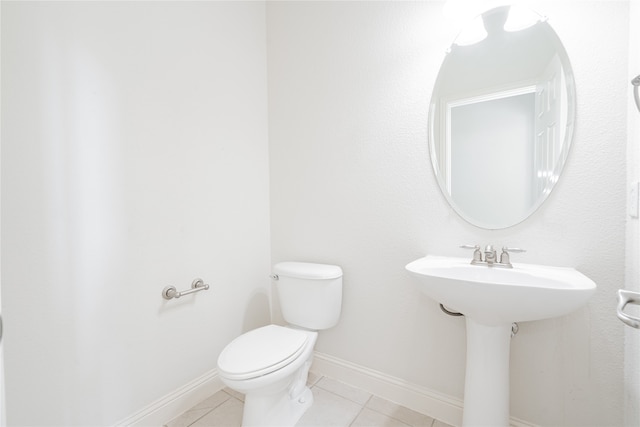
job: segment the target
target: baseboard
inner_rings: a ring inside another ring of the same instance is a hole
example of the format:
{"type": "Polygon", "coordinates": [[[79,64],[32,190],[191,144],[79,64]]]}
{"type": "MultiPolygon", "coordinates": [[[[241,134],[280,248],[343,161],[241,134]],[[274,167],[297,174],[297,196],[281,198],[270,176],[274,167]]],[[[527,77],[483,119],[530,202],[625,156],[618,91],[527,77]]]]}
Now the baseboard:
{"type": "Polygon", "coordinates": [[[216,369],[213,369],[172,392],[155,401],[139,411],[114,425],[117,427],[159,427],[186,411],[213,394],[223,388],[223,384],[219,378],[216,369]]]}
{"type": "MultiPolygon", "coordinates": [[[[367,391],[375,395],[432,417],[453,426],[460,426],[462,422],[462,400],[419,386],[403,380],[323,353],[315,352],[311,372],[330,377],[367,391]]],[[[152,403],[139,411],[114,425],[114,427],[159,427],[186,411],[224,387],[218,375],[217,370],[213,369],[152,403]]],[[[509,424],[513,427],[536,427],[535,425],[511,416],[509,424]]]]}
{"type": "Polygon", "coordinates": [[[325,354],[316,352],[314,356],[314,360],[311,371],[317,374],[328,376],[367,391],[377,396],[396,403],[454,426],[459,426],[462,422],[462,401],[458,399],[410,383],[404,380],[325,354]]]}
{"type": "MultiPolygon", "coordinates": [[[[317,374],[328,376],[367,391],[375,395],[454,426],[461,426],[463,404],[462,400],[410,383],[406,381],[323,353],[315,352],[311,371],[317,374]]],[[[535,427],[534,425],[511,416],[510,425],[514,427],[535,427]]]]}

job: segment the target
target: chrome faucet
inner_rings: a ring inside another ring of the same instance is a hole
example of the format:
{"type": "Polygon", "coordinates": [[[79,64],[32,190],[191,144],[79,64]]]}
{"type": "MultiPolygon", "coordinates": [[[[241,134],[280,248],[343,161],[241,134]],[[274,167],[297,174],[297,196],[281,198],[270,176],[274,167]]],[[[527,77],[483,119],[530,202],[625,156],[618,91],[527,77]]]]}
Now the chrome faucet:
{"type": "Polygon", "coordinates": [[[496,249],[491,245],[487,245],[485,248],[484,252],[485,258],[485,263],[489,265],[493,265],[496,262],[497,258],[496,249]]]}
{"type": "Polygon", "coordinates": [[[510,261],[510,252],[527,252],[524,249],[516,248],[503,247],[498,262],[496,249],[491,245],[487,245],[482,252],[479,245],[462,245],[461,248],[470,249],[474,249],[471,265],[485,265],[489,267],[494,267],[511,268],[513,267],[510,261]],[[482,258],[484,253],[484,259],[482,258]]]}

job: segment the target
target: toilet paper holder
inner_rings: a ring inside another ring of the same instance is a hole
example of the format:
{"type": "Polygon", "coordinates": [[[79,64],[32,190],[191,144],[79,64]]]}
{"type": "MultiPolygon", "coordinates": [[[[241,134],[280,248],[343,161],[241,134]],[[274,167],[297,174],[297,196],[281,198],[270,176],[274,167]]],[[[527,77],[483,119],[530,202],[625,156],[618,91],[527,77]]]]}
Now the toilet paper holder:
{"type": "Polygon", "coordinates": [[[174,286],[168,286],[163,289],[162,293],[163,299],[169,300],[175,298],[179,298],[182,296],[200,291],[209,289],[209,285],[204,283],[203,279],[197,278],[192,282],[191,289],[183,291],[178,292],[174,286]]]}
{"type": "Polygon", "coordinates": [[[640,305],[640,293],[633,292],[620,289],[622,290],[618,290],[618,294],[617,317],[624,323],[634,328],[640,329],[640,319],[629,315],[624,312],[625,307],[630,304],[640,305]]]}

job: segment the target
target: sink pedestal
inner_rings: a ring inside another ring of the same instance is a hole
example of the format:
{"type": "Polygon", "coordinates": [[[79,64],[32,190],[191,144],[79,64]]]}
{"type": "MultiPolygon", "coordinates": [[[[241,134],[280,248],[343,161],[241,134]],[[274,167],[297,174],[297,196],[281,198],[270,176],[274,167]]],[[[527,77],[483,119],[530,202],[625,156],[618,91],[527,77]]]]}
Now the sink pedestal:
{"type": "Polygon", "coordinates": [[[427,256],[407,264],[406,269],[419,279],[416,283],[421,291],[430,298],[465,315],[467,339],[466,372],[463,417],[463,426],[509,427],[509,378],[511,327],[512,323],[546,319],[565,315],[585,305],[596,289],[596,283],[574,269],[521,263],[513,264],[512,268],[497,268],[471,264],[468,259],[448,257],[427,256]]]}
{"type": "Polygon", "coordinates": [[[465,316],[467,340],[465,384],[463,418],[463,426],[476,426],[509,427],[509,366],[511,331],[511,323],[492,326],[481,324],[465,316]]]}

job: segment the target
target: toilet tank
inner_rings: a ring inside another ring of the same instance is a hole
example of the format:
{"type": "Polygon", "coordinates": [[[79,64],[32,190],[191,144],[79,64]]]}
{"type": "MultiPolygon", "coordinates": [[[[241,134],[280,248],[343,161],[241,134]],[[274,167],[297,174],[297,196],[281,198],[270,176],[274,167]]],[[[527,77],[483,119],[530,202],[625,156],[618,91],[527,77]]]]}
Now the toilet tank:
{"type": "Polygon", "coordinates": [[[282,262],[274,265],[273,272],[277,276],[276,287],[280,303],[283,318],[290,324],[313,330],[327,329],[336,325],[340,317],[342,300],[342,270],[339,266],[323,264],[296,262],[282,262]]]}

